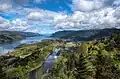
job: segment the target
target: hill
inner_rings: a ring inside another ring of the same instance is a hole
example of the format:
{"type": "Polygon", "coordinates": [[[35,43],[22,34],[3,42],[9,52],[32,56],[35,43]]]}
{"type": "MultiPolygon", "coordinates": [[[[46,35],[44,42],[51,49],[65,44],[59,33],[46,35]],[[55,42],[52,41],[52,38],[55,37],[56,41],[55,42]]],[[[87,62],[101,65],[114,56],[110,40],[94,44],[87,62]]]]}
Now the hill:
{"type": "Polygon", "coordinates": [[[120,33],[115,33],[111,35],[111,36],[97,40],[84,42],[80,44],[79,45],[77,41],[75,46],[67,47],[66,46],[62,49],[61,58],[58,59],[54,66],[50,69],[49,69],[48,73],[45,73],[42,78],[45,79],[57,79],[55,78],[61,79],[59,78],[66,79],[120,79],[120,33]]]}
{"type": "Polygon", "coordinates": [[[109,36],[113,33],[116,32],[120,32],[120,29],[112,28],[108,29],[99,29],[95,30],[97,29],[89,30],[77,30],[79,31],[69,30],[59,31],[53,34],[52,33],[52,37],[63,39],[68,39],[72,41],[90,41],[96,39],[100,39],[100,38],[109,36]]]}
{"type": "Polygon", "coordinates": [[[20,46],[22,47],[17,48],[11,53],[7,54],[9,55],[4,55],[0,56],[0,73],[1,77],[6,77],[6,79],[32,79],[34,78],[29,75],[32,74],[36,77],[36,79],[81,79],[119,79],[120,77],[120,32],[116,33],[114,33],[108,37],[103,38],[98,40],[83,42],[70,42],[57,39],[52,39],[42,40],[42,41],[35,44],[31,44],[20,46]],[[43,68],[44,66],[44,61],[46,61],[46,60],[56,48],[61,48],[57,59],[56,60],[55,64],[53,64],[52,68],[49,68],[45,73],[43,68]]]}
{"type": "Polygon", "coordinates": [[[11,42],[23,39],[27,37],[38,36],[40,34],[35,33],[27,32],[13,31],[0,31],[0,44],[8,43],[12,43],[11,42]]]}

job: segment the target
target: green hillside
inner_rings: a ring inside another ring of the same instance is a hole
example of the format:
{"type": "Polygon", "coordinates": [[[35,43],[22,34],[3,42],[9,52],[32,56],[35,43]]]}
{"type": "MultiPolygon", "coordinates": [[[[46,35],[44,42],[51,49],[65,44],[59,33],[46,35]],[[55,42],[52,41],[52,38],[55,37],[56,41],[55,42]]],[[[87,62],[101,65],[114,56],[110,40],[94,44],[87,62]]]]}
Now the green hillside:
{"type": "Polygon", "coordinates": [[[103,37],[107,37],[111,35],[112,33],[116,32],[120,32],[120,29],[112,28],[108,28],[110,29],[101,29],[87,30],[77,30],[79,31],[71,30],[67,30],[55,32],[52,36],[53,37],[63,39],[67,39],[73,41],[90,41],[95,39],[99,39],[103,37]]]}
{"type": "Polygon", "coordinates": [[[34,44],[24,45],[18,48],[14,51],[8,55],[6,55],[0,56],[0,65],[2,66],[0,66],[2,69],[0,73],[0,74],[5,73],[6,79],[28,79],[29,75],[30,72],[42,66],[43,63],[51,53],[57,46],[63,45],[64,44],[59,41],[55,40],[45,40],[39,43],[34,44]]]}
{"type": "Polygon", "coordinates": [[[27,37],[36,36],[40,34],[38,34],[29,32],[25,32],[13,31],[0,31],[0,44],[8,43],[12,43],[11,42],[23,39],[27,37]]]}
{"type": "Polygon", "coordinates": [[[120,79],[120,33],[116,34],[112,34],[112,36],[98,40],[89,42],[82,43],[81,45],[76,44],[73,48],[73,46],[68,48],[67,47],[64,48],[62,52],[61,57],[53,67],[53,68],[49,70],[49,72],[44,75],[43,74],[43,79],[120,79]],[[67,50],[65,49],[67,48],[67,50]]]}
{"type": "Polygon", "coordinates": [[[53,68],[49,69],[46,73],[43,73],[43,71],[39,72],[37,72],[39,75],[39,77],[35,79],[120,79],[120,32],[116,32],[118,33],[113,33],[108,37],[102,38],[98,40],[83,42],[82,43],[78,42],[69,42],[61,40],[54,39],[50,39],[44,40],[40,42],[35,44],[23,45],[15,50],[15,51],[7,55],[0,56],[0,76],[6,79],[29,79],[29,76],[30,72],[38,68],[40,68],[42,67],[44,62],[51,53],[55,48],[60,47],[61,49],[59,57],[56,61],[56,63],[51,67],[53,68]]]}

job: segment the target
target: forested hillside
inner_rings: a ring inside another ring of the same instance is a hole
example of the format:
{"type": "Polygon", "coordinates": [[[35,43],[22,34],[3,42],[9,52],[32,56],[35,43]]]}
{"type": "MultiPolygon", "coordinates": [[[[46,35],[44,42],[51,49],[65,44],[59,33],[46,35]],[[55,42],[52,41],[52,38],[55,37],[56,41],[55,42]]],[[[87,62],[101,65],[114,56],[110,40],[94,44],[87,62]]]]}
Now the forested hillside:
{"type": "Polygon", "coordinates": [[[43,79],[120,79],[120,33],[116,33],[118,34],[113,34],[108,38],[104,38],[100,40],[92,41],[83,43],[80,45],[76,44],[75,46],[69,47],[65,47],[65,49],[63,49],[61,56],[58,60],[57,62],[53,67],[53,68],[49,70],[49,72],[44,75],[43,74],[43,79]]]}
{"type": "Polygon", "coordinates": [[[112,28],[108,28],[104,29],[100,29],[86,30],[76,30],[78,31],[73,30],[69,30],[59,31],[53,34],[52,37],[63,39],[67,39],[73,41],[90,41],[95,39],[99,39],[103,37],[107,37],[111,35],[112,33],[116,32],[120,32],[120,29],[112,28]]]}
{"type": "Polygon", "coordinates": [[[58,47],[61,48],[60,53],[60,54],[56,60],[56,62],[57,63],[53,64],[52,68],[48,69],[46,72],[42,71],[40,72],[39,78],[35,77],[37,78],[35,79],[120,79],[120,34],[118,31],[117,33],[113,33],[112,35],[108,37],[102,38],[98,40],[83,42],[69,42],[61,40],[53,39],[49,40],[51,39],[44,40],[39,43],[27,45],[23,45],[18,48],[13,52],[9,54],[4,56],[0,56],[0,77],[4,79],[28,79],[29,77],[29,73],[33,70],[42,67],[44,62],[54,49],[58,47]],[[41,73],[43,74],[41,75],[40,73],[41,73]]]}
{"type": "Polygon", "coordinates": [[[13,42],[14,41],[20,40],[24,38],[34,36],[38,36],[39,34],[29,32],[25,32],[13,31],[0,31],[0,44],[9,43],[13,42]]]}
{"type": "MultiPolygon", "coordinates": [[[[61,42],[56,40],[45,40],[39,43],[31,44],[27,45],[23,45],[21,46],[11,53],[7,55],[4,55],[0,56],[0,79],[28,79],[29,77],[29,73],[34,70],[41,67],[42,66],[44,62],[51,53],[56,47],[56,46],[61,45],[63,45],[62,40],[61,42]]],[[[40,72],[43,73],[43,71],[40,72]]]]}

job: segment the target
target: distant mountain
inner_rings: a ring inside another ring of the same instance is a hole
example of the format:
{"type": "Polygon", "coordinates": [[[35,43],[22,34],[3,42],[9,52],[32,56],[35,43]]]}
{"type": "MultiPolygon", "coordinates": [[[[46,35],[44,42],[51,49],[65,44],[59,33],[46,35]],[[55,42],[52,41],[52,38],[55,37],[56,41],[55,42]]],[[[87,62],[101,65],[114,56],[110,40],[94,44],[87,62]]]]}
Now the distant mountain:
{"type": "Polygon", "coordinates": [[[87,30],[77,30],[79,31],[69,30],[59,31],[51,35],[53,36],[51,37],[63,39],[68,39],[72,41],[90,41],[95,39],[99,39],[100,38],[109,36],[113,33],[116,32],[120,32],[120,29],[112,28],[107,29],[109,28],[105,29],[101,29],[87,30]]]}
{"type": "Polygon", "coordinates": [[[16,31],[0,31],[0,44],[8,43],[19,40],[23,39],[27,37],[37,36],[40,35],[40,34],[28,32],[24,32],[16,31]]]}

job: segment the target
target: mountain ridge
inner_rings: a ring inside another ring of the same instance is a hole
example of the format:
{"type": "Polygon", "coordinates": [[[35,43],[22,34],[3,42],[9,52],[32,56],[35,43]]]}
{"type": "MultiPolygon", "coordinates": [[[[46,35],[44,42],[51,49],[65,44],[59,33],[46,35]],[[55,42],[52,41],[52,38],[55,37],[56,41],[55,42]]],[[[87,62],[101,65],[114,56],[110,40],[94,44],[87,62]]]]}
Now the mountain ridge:
{"type": "Polygon", "coordinates": [[[118,32],[120,32],[120,29],[114,28],[106,28],[104,29],[98,29],[84,30],[78,30],[76,31],[72,30],[68,30],[60,31],[53,33],[51,37],[63,39],[68,39],[72,41],[90,41],[96,39],[98,39],[104,37],[109,36],[113,33],[118,32]]]}
{"type": "Polygon", "coordinates": [[[41,35],[37,33],[28,32],[14,31],[0,31],[0,44],[9,43],[10,43],[14,41],[21,40],[27,37],[37,36],[41,35]]]}

